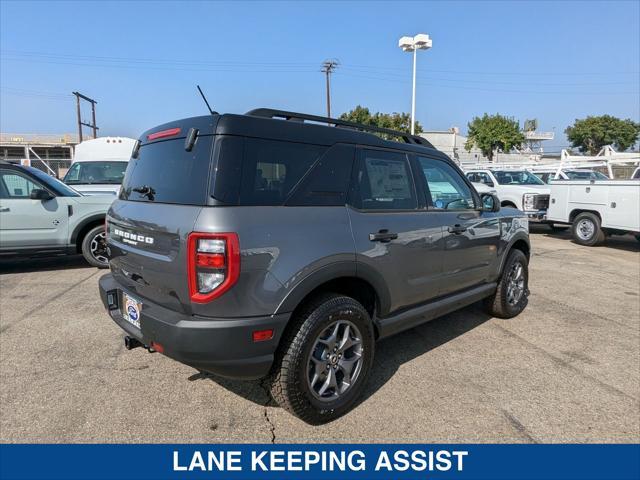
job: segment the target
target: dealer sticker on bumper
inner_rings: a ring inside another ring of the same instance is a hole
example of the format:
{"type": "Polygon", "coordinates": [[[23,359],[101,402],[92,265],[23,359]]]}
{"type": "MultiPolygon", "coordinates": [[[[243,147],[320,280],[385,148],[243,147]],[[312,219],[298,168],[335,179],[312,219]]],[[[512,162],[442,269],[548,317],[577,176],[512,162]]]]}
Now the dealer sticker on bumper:
{"type": "Polygon", "coordinates": [[[139,329],[140,329],[140,314],[142,303],[128,294],[123,292],[123,305],[124,307],[122,312],[124,319],[139,329]]]}

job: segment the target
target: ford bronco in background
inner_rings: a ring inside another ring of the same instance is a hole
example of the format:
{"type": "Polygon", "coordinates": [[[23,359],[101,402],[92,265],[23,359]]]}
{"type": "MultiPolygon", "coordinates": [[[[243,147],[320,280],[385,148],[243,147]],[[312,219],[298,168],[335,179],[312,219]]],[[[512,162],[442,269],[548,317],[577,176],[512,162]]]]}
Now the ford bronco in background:
{"type": "Polygon", "coordinates": [[[350,410],[359,399],[373,366],[375,341],[482,300],[491,314],[506,319],[517,315],[527,306],[529,246],[527,215],[515,209],[502,210],[495,194],[479,195],[455,164],[421,137],[333,119],[259,108],[244,115],[216,114],[175,121],[144,132],[135,147],[119,195],[106,215],[111,272],[100,279],[100,294],[108,313],[124,332],[127,349],[144,346],[204,372],[245,380],[267,377],[273,398],[284,408],[312,425],[330,421],[350,410]],[[398,141],[385,140],[372,133],[381,133],[398,141]]]}
{"type": "Polygon", "coordinates": [[[115,196],[84,196],[53,177],[35,168],[16,165],[0,161],[0,257],[70,254],[81,253],[89,264],[105,269],[108,265],[104,225],[105,215],[115,196]]]}

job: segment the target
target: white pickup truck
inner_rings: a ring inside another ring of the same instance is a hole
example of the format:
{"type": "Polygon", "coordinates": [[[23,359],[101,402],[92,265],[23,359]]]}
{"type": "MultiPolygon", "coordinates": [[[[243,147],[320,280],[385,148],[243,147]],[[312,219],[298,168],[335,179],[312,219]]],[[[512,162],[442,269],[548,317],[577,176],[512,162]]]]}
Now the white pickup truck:
{"type": "Polygon", "coordinates": [[[483,169],[467,168],[464,173],[473,184],[482,183],[495,191],[503,207],[517,208],[527,214],[531,221],[544,221],[549,202],[550,188],[534,174],[524,169],[491,168],[483,169]]]}
{"type": "Polygon", "coordinates": [[[583,245],[592,246],[602,243],[607,235],[632,233],[640,242],[640,182],[633,180],[600,180],[582,181],[564,180],[566,181],[551,181],[551,195],[550,204],[547,214],[547,219],[553,222],[571,224],[573,236],[576,242],[583,245]]]}

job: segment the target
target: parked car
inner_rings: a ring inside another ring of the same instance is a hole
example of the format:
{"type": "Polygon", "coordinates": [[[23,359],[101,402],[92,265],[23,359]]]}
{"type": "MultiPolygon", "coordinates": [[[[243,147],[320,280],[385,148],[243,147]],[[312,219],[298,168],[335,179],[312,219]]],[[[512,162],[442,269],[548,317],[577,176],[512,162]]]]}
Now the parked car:
{"type": "Polygon", "coordinates": [[[551,202],[548,214],[548,220],[560,223],[571,224],[574,241],[582,245],[593,246],[602,243],[606,237],[611,235],[632,233],[640,241],[640,183],[630,180],[608,180],[604,181],[554,181],[551,185],[551,202]]]}
{"type": "Polygon", "coordinates": [[[134,139],[122,137],[102,137],[85,141],[76,146],[73,161],[62,181],[85,195],[117,195],[135,143],[134,139]]]}
{"type": "Polygon", "coordinates": [[[126,348],[144,346],[205,372],[236,378],[266,378],[273,398],[285,409],[312,424],[333,420],[351,409],[360,397],[373,367],[375,341],[483,299],[491,315],[510,319],[527,306],[529,245],[527,216],[512,208],[501,212],[496,196],[478,194],[455,164],[421,137],[334,119],[259,108],[244,115],[218,114],[175,121],[147,131],[140,138],[124,180],[122,190],[107,215],[111,273],[100,278],[100,296],[111,317],[125,333],[126,348]],[[369,132],[397,136],[401,141],[385,140],[369,132]]]}
{"type": "Polygon", "coordinates": [[[469,169],[465,172],[469,181],[482,183],[496,190],[497,195],[500,200],[501,206],[515,208],[524,212],[532,221],[544,221],[549,202],[550,189],[535,175],[527,170],[511,169],[469,169]]]}
{"type": "Polygon", "coordinates": [[[105,238],[104,225],[106,211],[113,200],[113,196],[84,196],[60,181],[35,168],[4,163],[0,163],[0,256],[37,255],[82,253],[87,262],[96,267],[106,267],[108,263],[105,238]]]}
{"type": "Polygon", "coordinates": [[[546,170],[540,169],[536,169],[532,172],[545,183],[548,184],[553,180],[607,180],[610,178],[598,171],[587,169],[550,169],[546,170]]]}

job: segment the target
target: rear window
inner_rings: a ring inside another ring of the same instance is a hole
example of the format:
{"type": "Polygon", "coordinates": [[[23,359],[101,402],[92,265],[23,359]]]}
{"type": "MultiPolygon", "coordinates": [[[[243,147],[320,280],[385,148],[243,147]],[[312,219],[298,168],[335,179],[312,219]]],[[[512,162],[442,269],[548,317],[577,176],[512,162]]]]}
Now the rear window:
{"type": "Polygon", "coordinates": [[[322,155],[327,148],[321,146],[290,142],[246,138],[239,203],[241,205],[261,205],[265,206],[282,205],[287,198],[312,166],[322,155]]]}
{"type": "Polygon", "coordinates": [[[185,150],[184,138],[156,142],[141,146],[137,157],[130,160],[123,182],[120,198],[125,200],[180,204],[205,205],[207,201],[208,183],[212,136],[199,136],[191,152],[185,150]]]}

